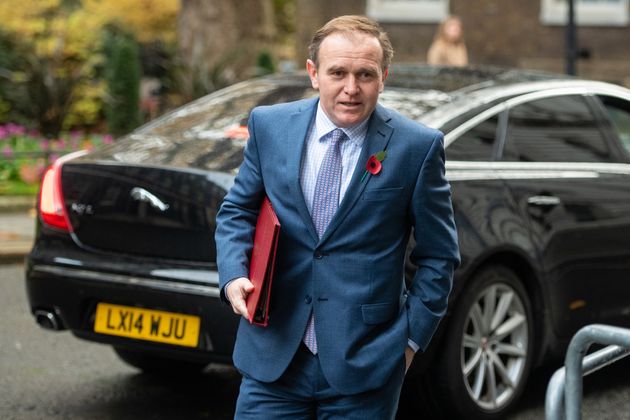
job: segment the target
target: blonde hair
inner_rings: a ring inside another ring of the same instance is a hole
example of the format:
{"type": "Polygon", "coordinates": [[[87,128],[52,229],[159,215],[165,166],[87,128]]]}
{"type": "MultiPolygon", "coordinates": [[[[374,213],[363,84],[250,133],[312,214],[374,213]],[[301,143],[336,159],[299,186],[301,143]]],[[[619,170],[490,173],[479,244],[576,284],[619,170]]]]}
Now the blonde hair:
{"type": "Polygon", "coordinates": [[[387,69],[391,63],[394,52],[392,45],[387,34],[378,23],[364,16],[356,15],[348,15],[335,18],[331,20],[318,30],[316,31],[308,48],[309,53],[309,57],[318,67],[318,55],[320,46],[325,38],[334,33],[338,33],[351,34],[357,32],[363,33],[374,37],[378,40],[382,50],[382,70],[387,69]]]}
{"type": "Polygon", "coordinates": [[[450,43],[445,35],[445,28],[448,23],[453,22],[457,22],[460,27],[460,35],[459,39],[454,44],[464,44],[463,26],[462,19],[458,16],[454,15],[450,15],[440,23],[434,37],[434,41],[441,41],[450,43]]]}

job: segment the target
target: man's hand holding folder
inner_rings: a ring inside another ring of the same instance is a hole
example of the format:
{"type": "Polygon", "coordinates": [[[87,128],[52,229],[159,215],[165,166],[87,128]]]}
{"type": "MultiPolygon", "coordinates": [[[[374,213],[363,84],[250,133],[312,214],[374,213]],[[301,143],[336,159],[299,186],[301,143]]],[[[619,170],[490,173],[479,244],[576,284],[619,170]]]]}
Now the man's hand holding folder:
{"type": "Polygon", "coordinates": [[[250,259],[250,267],[249,278],[242,277],[232,280],[226,287],[225,293],[235,313],[244,316],[251,323],[262,326],[266,326],[268,322],[270,295],[275,263],[275,259],[280,228],[280,224],[268,198],[266,196],[262,203],[256,226],[252,255],[250,259]]]}
{"type": "Polygon", "coordinates": [[[250,317],[247,308],[246,299],[249,294],[254,290],[254,286],[248,278],[242,277],[230,281],[225,290],[226,296],[231,305],[234,312],[235,313],[249,319],[250,317]]]}

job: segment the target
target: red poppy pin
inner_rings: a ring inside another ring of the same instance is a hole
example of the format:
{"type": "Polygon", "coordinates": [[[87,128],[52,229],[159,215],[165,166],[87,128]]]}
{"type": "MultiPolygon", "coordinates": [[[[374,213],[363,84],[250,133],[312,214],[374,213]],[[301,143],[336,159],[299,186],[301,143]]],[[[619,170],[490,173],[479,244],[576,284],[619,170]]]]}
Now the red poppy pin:
{"type": "Polygon", "coordinates": [[[366,170],[361,179],[361,183],[367,175],[369,173],[376,175],[381,172],[382,166],[381,162],[385,159],[387,155],[387,151],[380,151],[373,155],[369,158],[366,164],[366,170]]]}

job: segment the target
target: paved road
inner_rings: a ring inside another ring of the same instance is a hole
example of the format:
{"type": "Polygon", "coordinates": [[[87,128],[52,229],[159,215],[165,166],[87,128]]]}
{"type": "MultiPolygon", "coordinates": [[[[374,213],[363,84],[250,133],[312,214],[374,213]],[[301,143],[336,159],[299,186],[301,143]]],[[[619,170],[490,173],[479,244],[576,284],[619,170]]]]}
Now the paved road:
{"type": "MultiPolygon", "coordinates": [[[[224,420],[231,418],[240,378],[232,368],[223,366],[211,366],[200,376],[191,380],[168,380],[144,375],[120,362],[109,347],[76,339],[67,332],[47,332],[37,327],[28,311],[23,282],[23,268],[19,265],[0,265],[0,418],[4,420],[17,419],[88,419],[92,420],[109,419],[123,420],[140,418],[161,420],[182,418],[224,420]]],[[[588,377],[585,388],[587,394],[584,419],[630,419],[630,361],[588,377]]],[[[518,412],[508,420],[543,419],[543,401],[546,384],[551,370],[537,372],[533,377],[526,396],[518,412]]]]}
{"type": "Polygon", "coordinates": [[[77,339],[66,332],[51,332],[40,329],[33,321],[29,313],[23,283],[23,267],[18,265],[0,266],[0,393],[0,418],[4,420],[15,419],[117,419],[226,419],[231,418],[234,400],[241,379],[231,367],[211,366],[201,377],[186,381],[171,381],[143,375],[119,361],[110,347],[77,339]]]}

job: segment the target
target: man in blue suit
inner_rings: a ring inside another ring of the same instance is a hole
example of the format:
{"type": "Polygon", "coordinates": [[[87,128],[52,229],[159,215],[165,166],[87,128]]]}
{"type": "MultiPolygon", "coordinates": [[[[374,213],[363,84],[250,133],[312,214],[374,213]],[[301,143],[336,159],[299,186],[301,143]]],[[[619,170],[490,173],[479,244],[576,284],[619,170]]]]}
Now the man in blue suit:
{"type": "Polygon", "coordinates": [[[230,303],[235,313],[247,317],[246,298],[253,288],[248,275],[254,229],[263,196],[268,195],[281,224],[268,327],[254,326],[241,317],[233,358],[243,377],[235,415],[237,419],[312,418],[393,419],[404,375],[416,351],[425,349],[446,309],[454,270],[460,261],[449,188],[444,172],[443,136],[439,131],[427,128],[377,104],[393,53],[390,41],[378,24],[362,16],[342,16],[329,22],[316,33],[309,48],[308,73],[319,98],[253,109],[249,121],[249,140],[244,153],[244,161],[218,215],[216,237],[222,298],[230,303]],[[404,257],[410,233],[417,242],[409,258],[418,268],[408,291],[404,282],[404,257]]]}

